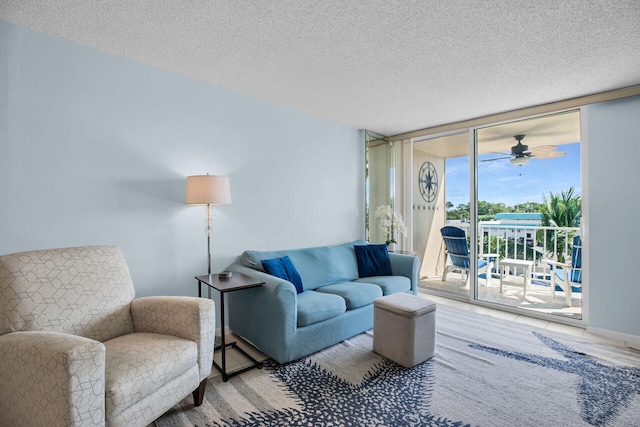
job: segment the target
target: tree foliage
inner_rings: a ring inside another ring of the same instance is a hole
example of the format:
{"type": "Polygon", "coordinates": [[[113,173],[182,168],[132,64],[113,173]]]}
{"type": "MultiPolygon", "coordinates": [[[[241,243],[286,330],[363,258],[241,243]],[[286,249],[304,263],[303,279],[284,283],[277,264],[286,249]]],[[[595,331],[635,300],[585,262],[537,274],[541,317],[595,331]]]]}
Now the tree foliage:
{"type": "MultiPolygon", "coordinates": [[[[574,187],[571,187],[567,190],[556,194],[550,193],[549,199],[544,198],[544,204],[541,210],[543,216],[542,225],[556,227],[579,227],[581,218],[581,197],[575,193],[574,187]]],[[[567,234],[550,231],[545,234],[547,247],[556,247],[556,251],[555,256],[558,261],[567,262],[567,256],[571,251],[569,247],[567,248],[568,252],[565,254],[565,236],[568,237],[569,246],[575,234],[574,232],[567,234]]],[[[542,234],[539,230],[537,240],[543,240],[542,234]]]]}
{"type": "Polygon", "coordinates": [[[540,211],[543,215],[542,223],[546,226],[563,227],[579,227],[581,216],[581,199],[580,195],[576,195],[574,187],[570,187],[567,191],[562,191],[557,194],[550,193],[549,199],[544,198],[544,203],[541,207],[540,211]]]}
{"type": "MultiPolygon", "coordinates": [[[[550,193],[549,198],[543,197],[543,203],[535,202],[528,202],[519,204],[512,206],[507,206],[503,203],[494,203],[483,201],[478,201],[478,219],[482,221],[494,219],[496,214],[501,213],[541,213],[543,216],[542,225],[560,227],[579,227],[581,216],[581,196],[575,193],[575,187],[570,187],[569,189],[556,194],[550,193]]],[[[470,207],[469,203],[465,204],[459,204],[455,207],[451,202],[447,202],[447,220],[460,220],[469,219],[470,207]]]]}

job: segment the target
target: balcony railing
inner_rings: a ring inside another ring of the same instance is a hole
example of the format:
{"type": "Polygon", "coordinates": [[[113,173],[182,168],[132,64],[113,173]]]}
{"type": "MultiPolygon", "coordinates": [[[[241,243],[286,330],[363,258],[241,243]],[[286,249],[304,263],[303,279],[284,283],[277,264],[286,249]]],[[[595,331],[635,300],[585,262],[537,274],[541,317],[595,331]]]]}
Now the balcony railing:
{"type": "MultiPolygon", "coordinates": [[[[579,233],[579,227],[561,227],[518,225],[484,224],[480,223],[478,227],[478,238],[479,252],[483,254],[492,253],[498,254],[500,259],[508,258],[534,261],[534,271],[543,274],[548,271],[548,266],[541,262],[544,258],[565,262],[571,258],[571,244],[573,237],[579,233]]],[[[450,224],[464,229],[468,235],[469,223],[461,223],[459,224],[450,224]]]]}

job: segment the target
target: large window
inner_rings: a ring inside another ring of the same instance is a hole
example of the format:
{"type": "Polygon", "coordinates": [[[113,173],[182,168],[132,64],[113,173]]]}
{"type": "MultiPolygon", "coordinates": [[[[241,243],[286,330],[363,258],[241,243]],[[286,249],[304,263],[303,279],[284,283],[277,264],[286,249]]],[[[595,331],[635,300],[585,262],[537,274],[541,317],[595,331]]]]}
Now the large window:
{"type": "Polygon", "coordinates": [[[410,235],[402,248],[416,253],[421,259],[420,287],[427,291],[513,309],[535,311],[542,314],[581,319],[582,311],[581,255],[580,238],[581,198],[580,147],[580,112],[575,110],[503,123],[386,144],[386,158],[375,157],[386,166],[377,166],[380,176],[374,183],[371,156],[379,146],[371,145],[369,150],[369,197],[375,193],[388,194],[395,211],[403,215],[409,225],[410,235]],[[466,259],[449,255],[440,229],[446,226],[462,230],[469,255],[466,259]],[[374,189],[378,184],[383,190],[374,189]]]}

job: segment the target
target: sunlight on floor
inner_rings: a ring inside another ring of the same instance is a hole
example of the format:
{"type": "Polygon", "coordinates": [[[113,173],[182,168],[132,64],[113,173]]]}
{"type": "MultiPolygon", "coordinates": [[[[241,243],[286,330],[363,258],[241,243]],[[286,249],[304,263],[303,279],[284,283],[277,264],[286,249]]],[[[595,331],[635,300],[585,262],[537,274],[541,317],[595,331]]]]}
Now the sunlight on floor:
{"type": "MultiPolygon", "coordinates": [[[[528,287],[527,296],[523,297],[523,282],[521,277],[510,277],[504,283],[502,295],[499,289],[500,280],[495,274],[488,285],[483,278],[479,278],[478,299],[482,301],[526,309],[542,313],[547,313],[580,320],[582,309],[581,293],[573,292],[572,297],[572,307],[567,307],[564,292],[556,291],[555,298],[551,296],[550,286],[543,286],[541,281],[534,280],[528,287]]],[[[425,290],[433,290],[441,292],[448,292],[458,296],[466,298],[469,294],[469,287],[458,273],[449,273],[446,283],[439,277],[422,279],[419,284],[419,288],[425,290]]]]}

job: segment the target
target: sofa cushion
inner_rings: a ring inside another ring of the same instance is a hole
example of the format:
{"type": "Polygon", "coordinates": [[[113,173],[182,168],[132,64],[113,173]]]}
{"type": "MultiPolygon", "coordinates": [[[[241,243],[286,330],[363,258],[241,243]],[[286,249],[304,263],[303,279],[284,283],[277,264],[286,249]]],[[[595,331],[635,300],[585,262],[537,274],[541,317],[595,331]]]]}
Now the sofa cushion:
{"type": "MultiPolygon", "coordinates": [[[[121,411],[133,405],[145,397],[150,395],[176,378],[182,375],[197,364],[197,344],[193,341],[166,335],[147,333],[133,333],[115,338],[104,342],[106,350],[105,375],[105,411],[107,419],[111,419],[121,411]]],[[[194,383],[198,380],[197,370],[195,370],[194,383]]]]}
{"type": "Polygon", "coordinates": [[[241,255],[239,260],[243,265],[256,270],[264,271],[261,261],[265,259],[270,259],[288,256],[298,271],[304,284],[304,289],[308,290],[329,284],[353,280],[359,277],[354,245],[366,245],[367,241],[360,240],[339,245],[275,251],[246,251],[241,255]]]}
{"type": "Polygon", "coordinates": [[[295,286],[297,293],[304,292],[302,280],[298,272],[288,256],[285,256],[280,258],[266,260],[262,260],[261,263],[266,273],[280,278],[289,281],[295,286]]]}
{"type": "Polygon", "coordinates": [[[360,278],[374,276],[391,276],[392,274],[387,246],[383,244],[374,244],[372,245],[355,245],[354,248],[357,261],[358,270],[360,278]]]}
{"type": "Polygon", "coordinates": [[[346,304],[344,299],[338,295],[318,292],[311,290],[307,290],[297,295],[297,326],[300,327],[306,326],[332,318],[346,312],[346,304]]]}
{"type": "Polygon", "coordinates": [[[358,279],[354,282],[363,283],[370,283],[379,286],[382,290],[384,295],[389,295],[394,293],[411,291],[411,282],[409,278],[404,276],[374,276],[372,277],[367,277],[358,279]]]}
{"type": "Polygon", "coordinates": [[[379,286],[369,283],[344,282],[316,288],[316,292],[338,295],[345,300],[347,309],[349,310],[372,304],[374,299],[383,295],[383,291],[379,286]]]}

